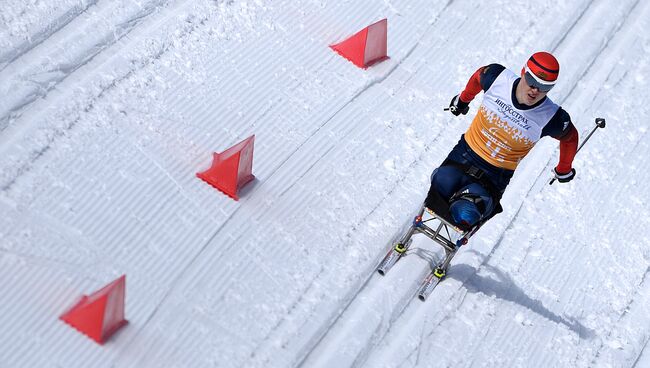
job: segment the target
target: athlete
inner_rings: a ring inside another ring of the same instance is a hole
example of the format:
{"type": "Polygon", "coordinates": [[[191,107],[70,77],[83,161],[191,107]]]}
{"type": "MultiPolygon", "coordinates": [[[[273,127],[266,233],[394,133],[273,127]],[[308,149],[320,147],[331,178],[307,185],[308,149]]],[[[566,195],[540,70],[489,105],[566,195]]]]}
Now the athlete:
{"type": "Polygon", "coordinates": [[[519,75],[498,64],[491,64],[480,68],[472,75],[463,91],[452,98],[448,110],[456,116],[468,114],[469,104],[479,92],[484,91],[483,101],[469,128],[443,162],[431,175],[431,186],[424,205],[429,209],[440,208],[440,199],[448,206],[448,215],[461,229],[466,230],[484,222],[502,210],[499,202],[518,164],[542,137],[549,136],[560,140],[560,153],[559,162],[553,171],[556,179],[562,183],[571,181],[577,175],[572,163],[577,151],[578,133],[566,111],[552,101],[547,95],[556,83],[559,73],[559,63],[553,55],[547,52],[538,52],[530,56],[519,75]]]}

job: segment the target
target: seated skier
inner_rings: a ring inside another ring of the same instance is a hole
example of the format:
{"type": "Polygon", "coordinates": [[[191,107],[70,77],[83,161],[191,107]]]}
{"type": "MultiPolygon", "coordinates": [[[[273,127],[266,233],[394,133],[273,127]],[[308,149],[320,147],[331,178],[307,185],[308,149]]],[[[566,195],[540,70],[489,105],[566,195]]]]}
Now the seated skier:
{"type": "Polygon", "coordinates": [[[529,58],[519,75],[498,64],[492,64],[479,68],[471,77],[464,90],[452,98],[448,110],[456,116],[469,113],[469,104],[480,91],[484,91],[483,101],[469,128],[443,162],[431,175],[431,186],[424,205],[437,213],[441,211],[460,228],[466,231],[486,221],[502,210],[499,202],[518,164],[542,137],[549,136],[560,140],[560,153],[559,162],[553,171],[555,178],[562,183],[571,181],[577,173],[571,165],[577,151],[578,133],[567,112],[548,98],[547,94],[556,83],[559,73],[559,63],[553,55],[547,52],[536,52],[529,58]]]}

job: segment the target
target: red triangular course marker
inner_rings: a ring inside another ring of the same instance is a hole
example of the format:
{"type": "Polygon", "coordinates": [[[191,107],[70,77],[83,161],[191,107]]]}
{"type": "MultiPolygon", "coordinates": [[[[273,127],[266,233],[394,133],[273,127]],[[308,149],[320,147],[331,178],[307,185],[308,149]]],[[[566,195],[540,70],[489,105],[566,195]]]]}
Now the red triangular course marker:
{"type": "Polygon", "coordinates": [[[354,35],[343,41],[330,47],[342,56],[349,60],[356,65],[364,69],[380,61],[387,59],[387,19],[383,19],[365,28],[354,35]]]}
{"type": "Polygon", "coordinates": [[[211,167],[208,170],[195,174],[201,179],[232,198],[238,201],[238,190],[247,183],[254,179],[252,172],[252,164],[255,134],[221,153],[214,153],[211,167]]]}
{"type": "Polygon", "coordinates": [[[59,318],[101,345],[113,334],[120,328],[129,322],[124,318],[125,292],[125,274],[119,278],[101,289],[88,296],[83,296],[80,301],[62,315],[59,318]]]}

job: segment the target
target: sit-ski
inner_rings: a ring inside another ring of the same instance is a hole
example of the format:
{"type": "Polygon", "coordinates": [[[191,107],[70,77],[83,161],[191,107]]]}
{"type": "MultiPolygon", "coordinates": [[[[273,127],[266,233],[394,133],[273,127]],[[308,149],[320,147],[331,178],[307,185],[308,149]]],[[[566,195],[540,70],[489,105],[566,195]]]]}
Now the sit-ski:
{"type": "Polygon", "coordinates": [[[434,196],[427,205],[423,204],[408,230],[402,237],[388,252],[377,268],[377,272],[383,276],[396,264],[398,260],[405,256],[412,242],[412,236],[416,234],[423,234],[444,248],[445,256],[443,260],[432,266],[432,270],[424,279],[418,290],[418,298],[423,301],[429,296],[438,283],[445,278],[448,266],[460,246],[467,244],[471,236],[477,232],[480,226],[496,214],[502,211],[502,207],[498,204],[493,214],[473,227],[464,229],[454,224],[449,211],[449,206],[445,200],[438,196],[434,196]],[[423,220],[423,216],[425,211],[431,215],[430,219],[423,220]],[[457,240],[453,241],[452,232],[457,235],[457,240]],[[435,225],[430,227],[429,223],[435,225]]]}

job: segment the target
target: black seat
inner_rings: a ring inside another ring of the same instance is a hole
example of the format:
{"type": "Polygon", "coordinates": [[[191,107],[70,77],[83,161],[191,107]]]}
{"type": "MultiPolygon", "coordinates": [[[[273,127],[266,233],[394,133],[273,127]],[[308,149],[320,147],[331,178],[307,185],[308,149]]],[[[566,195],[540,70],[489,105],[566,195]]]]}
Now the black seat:
{"type": "MultiPolygon", "coordinates": [[[[440,195],[436,189],[431,186],[425,200],[425,206],[439,217],[447,222],[456,226],[462,230],[467,231],[473,230],[472,228],[461,224],[457,224],[453,219],[449,210],[449,203],[440,195]]],[[[497,201],[494,209],[490,215],[480,221],[476,226],[480,226],[499,213],[503,212],[503,209],[499,201],[497,201]]]]}

